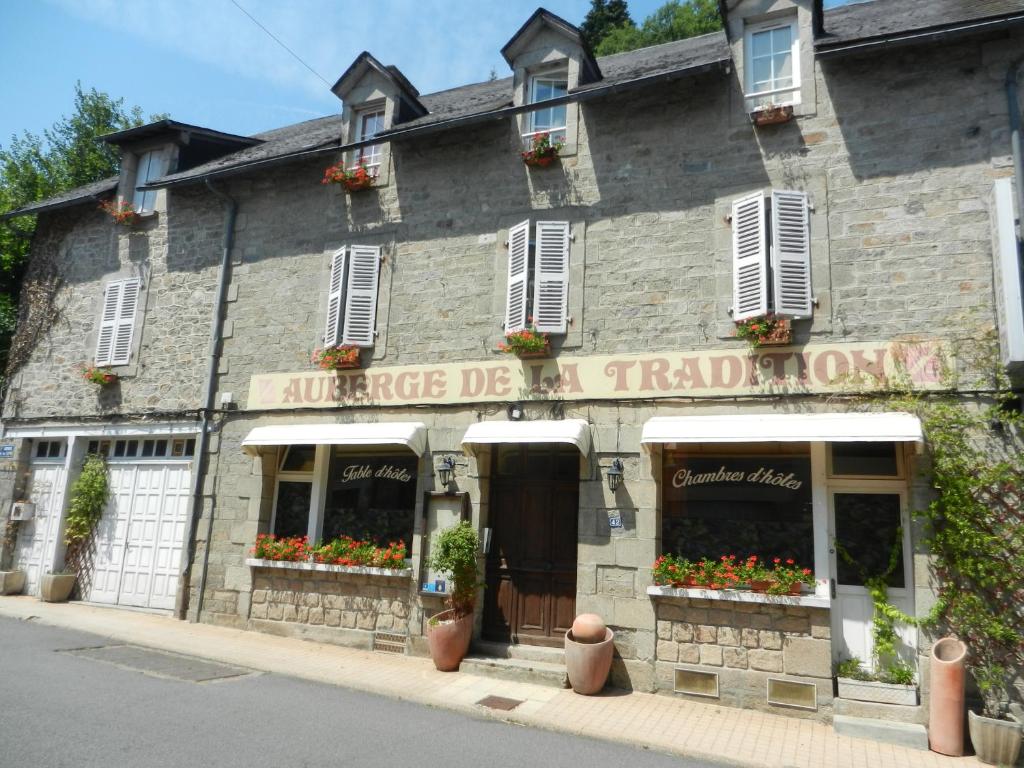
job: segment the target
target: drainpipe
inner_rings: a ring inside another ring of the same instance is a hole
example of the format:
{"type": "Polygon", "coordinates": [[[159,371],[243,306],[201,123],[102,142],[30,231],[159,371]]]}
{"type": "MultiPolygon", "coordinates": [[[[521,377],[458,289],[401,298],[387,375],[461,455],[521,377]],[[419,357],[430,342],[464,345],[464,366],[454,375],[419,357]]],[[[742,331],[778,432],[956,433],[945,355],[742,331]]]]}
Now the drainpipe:
{"type": "Polygon", "coordinates": [[[1021,65],[1024,61],[1023,55],[1012,62],[1007,72],[1005,82],[1010,124],[1010,136],[1014,170],[1017,201],[1017,221],[1018,243],[1024,243],[1024,155],[1022,155],[1021,112],[1018,98],[1019,88],[1019,81],[1018,76],[1021,65]]]}
{"type": "MultiPolygon", "coordinates": [[[[214,187],[210,179],[205,179],[206,187],[224,202],[225,208],[222,254],[212,318],[209,357],[206,375],[204,404],[200,414],[200,423],[195,454],[196,466],[192,484],[188,515],[189,521],[174,614],[179,619],[187,619],[188,605],[187,593],[191,580],[192,565],[196,548],[196,536],[202,505],[203,487],[209,463],[208,452],[210,417],[213,411],[223,327],[223,309],[230,277],[231,255],[233,244],[238,205],[228,194],[214,187]]],[[[195,616],[197,621],[201,612],[207,577],[213,514],[211,508],[208,520],[205,548],[200,576],[195,616]]]]}

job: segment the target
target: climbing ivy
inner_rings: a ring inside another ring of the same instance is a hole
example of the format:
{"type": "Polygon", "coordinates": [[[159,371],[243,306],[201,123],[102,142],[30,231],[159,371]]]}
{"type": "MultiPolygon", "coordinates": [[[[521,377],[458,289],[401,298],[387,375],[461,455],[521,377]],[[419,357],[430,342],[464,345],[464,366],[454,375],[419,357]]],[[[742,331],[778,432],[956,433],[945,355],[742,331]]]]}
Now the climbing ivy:
{"type": "Polygon", "coordinates": [[[85,459],[80,473],[71,488],[71,494],[65,527],[65,542],[67,549],[65,560],[69,568],[79,571],[90,540],[101,517],[109,497],[109,485],[105,460],[102,456],[90,454],[85,459]]]}

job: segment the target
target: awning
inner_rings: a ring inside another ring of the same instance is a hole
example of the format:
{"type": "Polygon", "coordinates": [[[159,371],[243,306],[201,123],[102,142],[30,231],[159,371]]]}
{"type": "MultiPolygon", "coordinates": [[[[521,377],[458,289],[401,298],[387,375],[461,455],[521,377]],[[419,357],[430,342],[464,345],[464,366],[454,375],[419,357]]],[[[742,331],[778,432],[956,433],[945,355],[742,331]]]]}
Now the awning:
{"type": "Polygon", "coordinates": [[[389,422],[383,423],[287,425],[258,427],[249,432],[242,444],[243,451],[251,455],[258,455],[260,447],[302,444],[325,445],[365,445],[369,446],[392,445],[403,445],[421,457],[426,447],[426,425],[421,422],[389,422]]]}
{"type": "Polygon", "coordinates": [[[920,420],[915,415],[899,412],[876,413],[739,414],[710,416],[658,417],[648,420],[643,427],[641,443],[647,445],[660,443],[829,442],[922,442],[923,436],[920,420]]]}
{"type": "Polygon", "coordinates": [[[590,427],[587,421],[579,419],[560,420],[514,421],[491,421],[475,423],[468,428],[461,442],[465,449],[472,451],[475,445],[501,443],[557,443],[573,445],[584,455],[589,455],[591,443],[590,427]]]}

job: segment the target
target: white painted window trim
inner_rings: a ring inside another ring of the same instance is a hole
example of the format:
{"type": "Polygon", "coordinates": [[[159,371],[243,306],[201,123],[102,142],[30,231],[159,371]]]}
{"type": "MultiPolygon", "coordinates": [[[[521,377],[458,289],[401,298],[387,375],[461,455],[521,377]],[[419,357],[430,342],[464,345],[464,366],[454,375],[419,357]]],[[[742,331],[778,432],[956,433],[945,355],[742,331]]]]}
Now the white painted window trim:
{"type": "Polygon", "coordinates": [[[279,494],[279,486],[281,482],[307,482],[312,485],[311,494],[311,508],[308,512],[307,519],[307,534],[310,542],[316,541],[312,523],[314,517],[313,510],[315,506],[317,491],[318,464],[323,446],[316,446],[316,456],[313,470],[308,472],[298,471],[283,471],[281,466],[288,452],[293,446],[289,445],[281,447],[277,454],[276,461],[273,502],[269,527],[269,532],[273,533],[275,529],[279,494]]]}
{"type": "MultiPolygon", "coordinates": [[[[375,103],[353,110],[353,141],[361,141],[364,137],[364,122],[366,118],[376,115],[380,115],[380,128],[378,132],[385,130],[386,114],[386,103],[375,103]]],[[[368,156],[373,157],[374,162],[366,162],[366,168],[375,176],[379,175],[384,158],[384,142],[354,150],[350,168],[357,168],[361,161],[373,150],[377,150],[368,156]]]]}
{"type": "Polygon", "coordinates": [[[777,106],[795,106],[801,104],[800,47],[800,41],[798,20],[795,15],[779,20],[767,21],[749,25],[744,32],[743,54],[744,66],[744,81],[743,86],[747,110],[753,113],[758,107],[756,99],[768,98],[777,106]],[[757,92],[751,90],[753,82],[753,35],[785,27],[791,28],[791,64],[793,85],[783,88],[775,88],[757,92]]]}
{"type": "MultiPolygon", "coordinates": [[[[534,72],[530,74],[527,90],[527,104],[533,104],[538,102],[536,94],[538,83],[545,82],[564,83],[567,94],[569,87],[569,72],[567,67],[560,68],[534,72]]],[[[564,105],[566,109],[566,118],[562,126],[552,126],[547,128],[537,129],[535,122],[537,111],[530,111],[526,123],[527,131],[522,134],[523,143],[525,147],[529,148],[534,136],[544,134],[561,134],[564,142],[568,142],[568,105],[564,105]]],[[[544,111],[553,107],[544,107],[544,111]]]]}

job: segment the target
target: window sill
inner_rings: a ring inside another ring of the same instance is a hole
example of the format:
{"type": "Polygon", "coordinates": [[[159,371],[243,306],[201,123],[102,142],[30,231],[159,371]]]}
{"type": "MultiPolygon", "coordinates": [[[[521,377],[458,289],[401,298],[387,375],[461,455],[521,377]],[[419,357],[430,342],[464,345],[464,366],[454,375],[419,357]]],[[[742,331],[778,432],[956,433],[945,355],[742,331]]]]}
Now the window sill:
{"type": "Polygon", "coordinates": [[[700,588],[676,588],[664,586],[649,586],[647,590],[648,597],[700,599],[788,606],[799,606],[819,608],[830,608],[830,602],[829,598],[811,594],[801,595],[775,595],[744,590],[716,590],[700,588]]]}
{"type": "Polygon", "coordinates": [[[346,566],[306,562],[278,561],[255,558],[247,558],[244,563],[250,567],[270,568],[288,570],[335,573],[381,577],[400,578],[410,578],[413,572],[411,567],[400,569],[390,569],[361,566],[346,566]]]}

